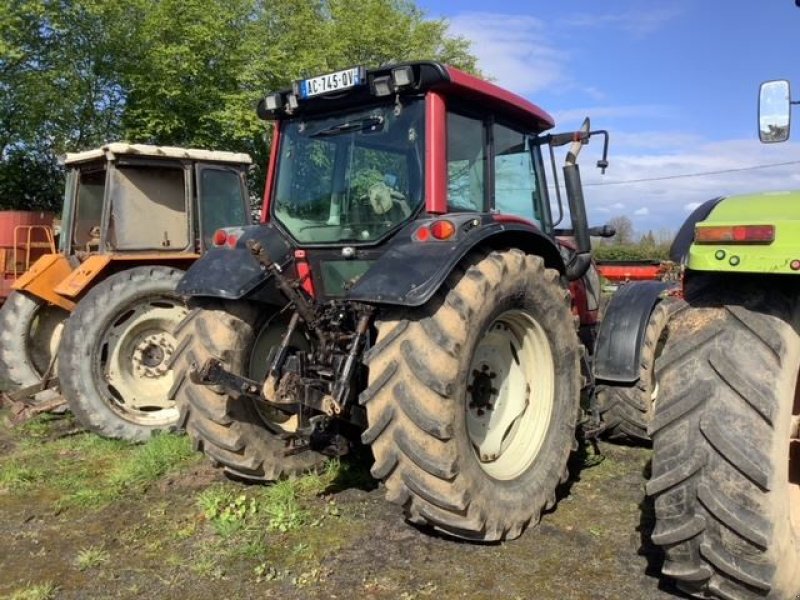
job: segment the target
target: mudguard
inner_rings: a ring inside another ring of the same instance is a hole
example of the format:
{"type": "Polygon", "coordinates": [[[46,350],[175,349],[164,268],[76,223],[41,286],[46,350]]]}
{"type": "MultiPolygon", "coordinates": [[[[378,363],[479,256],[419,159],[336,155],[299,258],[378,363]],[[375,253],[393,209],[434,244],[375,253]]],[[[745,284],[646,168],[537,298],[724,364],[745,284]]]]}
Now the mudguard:
{"type": "Polygon", "coordinates": [[[652,310],[667,290],[678,285],[674,283],[648,281],[631,283],[620,287],[613,297],[606,310],[600,326],[594,354],[594,372],[596,380],[618,383],[634,383],[638,380],[642,346],[652,310]]]}
{"type": "Polygon", "coordinates": [[[694,228],[697,223],[706,219],[711,212],[724,197],[718,197],[707,201],[696,208],[687,218],[681,226],[672,243],[669,252],[669,257],[671,261],[680,264],[685,264],[688,257],[689,249],[694,240],[694,228]]]}
{"type": "Polygon", "coordinates": [[[423,305],[432,297],[459,262],[472,250],[478,246],[493,248],[515,247],[542,256],[547,266],[565,272],[564,262],[554,241],[531,224],[520,220],[496,221],[492,215],[463,213],[449,214],[444,217],[419,219],[406,226],[389,241],[383,253],[355,284],[346,297],[351,300],[369,303],[397,305],[414,307],[423,305]],[[415,232],[443,218],[451,222],[456,226],[457,235],[449,241],[428,240],[423,242],[416,239],[415,232]]]}
{"type": "Polygon", "coordinates": [[[288,240],[271,224],[247,226],[240,228],[241,233],[234,248],[227,245],[211,248],[189,268],[177,287],[178,293],[188,297],[211,297],[236,300],[246,297],[256,301],[281,305],[286,303],[286,299],[282,297],[275,286],[266,284],[273,276],[263,269],[254,258],[246,244],[251,239],[260,242],[273,260],[283,267],[290,265],[293,260],[293,248],[288,240]]]}

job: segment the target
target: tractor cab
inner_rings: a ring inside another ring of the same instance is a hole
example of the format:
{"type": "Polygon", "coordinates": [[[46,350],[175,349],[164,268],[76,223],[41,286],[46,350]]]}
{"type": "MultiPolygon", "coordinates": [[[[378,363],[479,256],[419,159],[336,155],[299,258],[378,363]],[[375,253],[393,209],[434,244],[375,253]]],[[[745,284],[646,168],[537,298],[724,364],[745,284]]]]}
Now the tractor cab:
{"type": "Polygon", "coordinates": [[[137,263],[168,262],[188,265],[210,246],[214,230],[226,225],[245,225],[250,222],[246,175],[251,159],[247,154],[119,143],[112,143],[100,148],[66,155],[67,174],[58,253],[44,256],[14,284],[14,289],[26,291],[53,305],[71,311],[78,297],[99,277],[123,265],[131,266],[137,263]]]}
{"type": "MultiPolygon", "coordinates": [[[[450,268],[482,237],[491,238],[496,245],[519,239],[528,249],[544,254],[548,263],[576,281],[589,267],[589,233],[576,159],[581,147],[596,133],[608,137],[605,131],[589,131],[588,119],[581,131],[555,135],[544,134],[555,123],[548,113],[521,97],[451,67],[431,62],[418,62],[370,70],[358,67],[298,81],[291,88],[266,96],[259,104],[258,115],[274,122],[273,143],[261,221],[279,233],[285,244],[272,249],[278,262],[295,262],[304,275],[303,289],[319,299],[346,298],[365,300],[379,296],[382,302],[423,304],[438,285],[441,274],[450,268]],[[550,202],[547,161],[554,167],[553,147],[572,143],[564,175],[573,228],[558,229],[564,214],[560,193],[550,202]],[[561,247],[556,241],[557,234],[573,237],[573,247],[561,247]],[[551,204],[559,208],[556,220],[551,211],[551,204]],[[419,252],[425,259],[409,260],[419,252]]],[[[243,232],[236,229],[218,234],[219,247],[234,249],[243,232]]],[[[183,285],[186,292],[198,293],[205,285],[189,274],[183,285]]]]}
{"type": "Polygon", "coordinates": [[[236,153],[113,143],[99,149],[67,155],[65,165],[68,169],[60,247],[62,253],[84,259],[93,253],[106,254],[136,252],[202,253],[210,241],[214,231],[223,225],[245,225],[249,222],[245,174],[250,162],[249,156],[236,153]]]}

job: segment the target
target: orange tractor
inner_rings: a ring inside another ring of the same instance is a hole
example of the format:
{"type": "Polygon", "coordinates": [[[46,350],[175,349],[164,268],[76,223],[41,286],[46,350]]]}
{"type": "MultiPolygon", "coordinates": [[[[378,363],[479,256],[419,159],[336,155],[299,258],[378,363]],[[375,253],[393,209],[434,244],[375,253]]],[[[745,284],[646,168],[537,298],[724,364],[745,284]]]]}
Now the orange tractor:
{"type": "MultiPolygon", "coordinates": [[[[178,416],[174,403],[165,399],[173,382],[170,359],[176,347],[172,333],[187,311],[174,289],[184,272],[209,246],[214,231],[224,225],[245,225],[250,221],[246,174],[251,159],[247,154],[113,143],[94,150],[66,155],[67,178],[58,251],[44,254],[13,285],[13,291],[0,311],[0,377],[14,400],[30,399],[47,400],[41,392],[57,385],[81,425],[108,437],[143,440],[154,430],[172,427],[178,416]]],[[[52,398],[38,408],[51,406],[52,398]]]]}

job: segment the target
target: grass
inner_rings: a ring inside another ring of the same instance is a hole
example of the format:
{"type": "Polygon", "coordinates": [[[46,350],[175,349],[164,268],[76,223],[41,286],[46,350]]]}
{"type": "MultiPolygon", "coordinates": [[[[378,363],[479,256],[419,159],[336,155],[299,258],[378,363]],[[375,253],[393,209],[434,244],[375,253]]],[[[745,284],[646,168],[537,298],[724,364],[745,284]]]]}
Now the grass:
{"type": "Polygon", "coordinates": [[[22,589],[17,590],[7,597],[10,600],[53,600],[56,596],[58,588],[53,584],[49,582],[30,585],[22,589]]]}
{"type": "Polygon", "coordinates": [[[103,439],[92,434],[81,434],[49,440],[48,428],[53,426],[54,421],[43,417],[26,423],[22,428],[15,430],[15,436],[23,436],[13,456],[0,458],[0,490],[16,493],[26,493],[31,490],[45,487],[52,492],[57,506],[63,508],[75,506],[99,508],[131,492],[141,492],[150,484],[162,477],[200,459],[193,451],[187,437],[168,435],[155,436],[145,444],[135,445],[123,441],[103,439]]]}
{"type": "Polygon", "coordinates": [[[74,562],[75,565],[81,572],[101,565],[107,562],[110,557],[107,551],[100,547],[90,546],[79,551],[74,562]]]}
{"type": "Polygon", "coordinates": [[[16,460],[10,460],[0,468],[0,489],[6,490],[17,491],[26,489],[36,482],[42,480],[46,474],[41,469],[22,465],[16,460]]]}

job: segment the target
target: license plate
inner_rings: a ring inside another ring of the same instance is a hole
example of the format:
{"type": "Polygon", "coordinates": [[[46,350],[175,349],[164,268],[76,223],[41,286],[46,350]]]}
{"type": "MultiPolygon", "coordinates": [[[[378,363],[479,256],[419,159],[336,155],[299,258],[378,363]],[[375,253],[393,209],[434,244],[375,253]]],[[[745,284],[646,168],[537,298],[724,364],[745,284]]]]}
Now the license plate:
{"type": "Polygon", "coordinates": [[[363,70],[359,67],[352,68],[300,81],[300,96],[304,99],[323,94],[352,88],[363,83],[363,70]]]}

